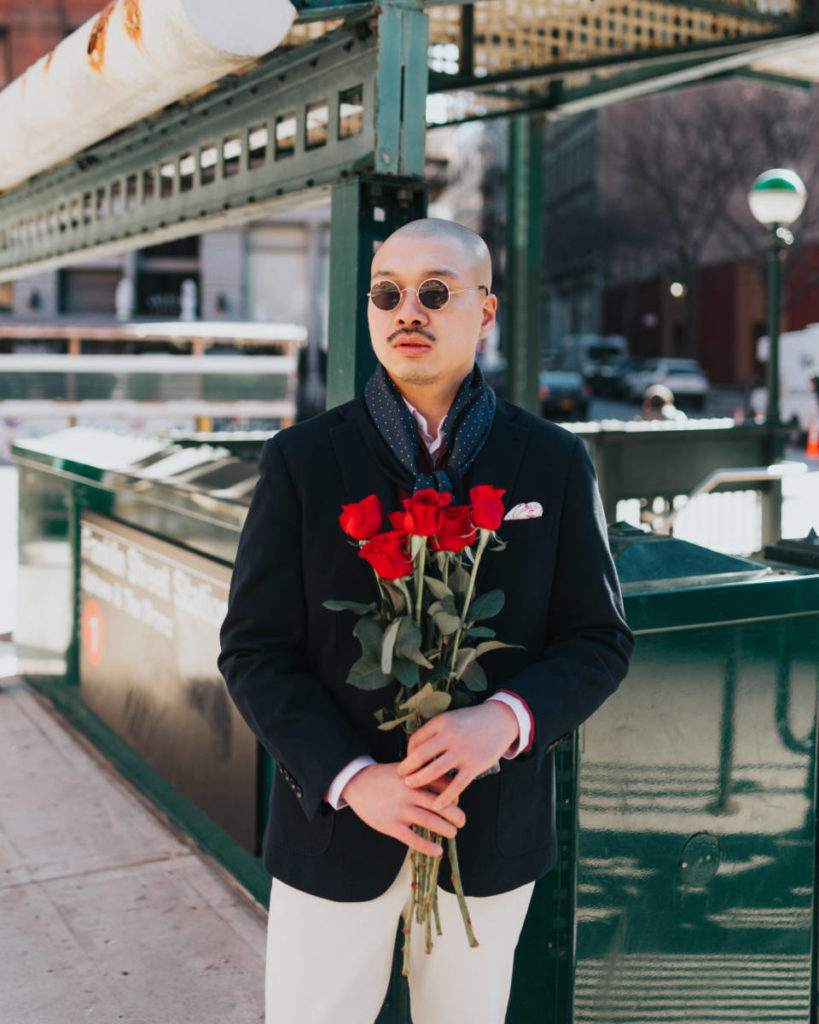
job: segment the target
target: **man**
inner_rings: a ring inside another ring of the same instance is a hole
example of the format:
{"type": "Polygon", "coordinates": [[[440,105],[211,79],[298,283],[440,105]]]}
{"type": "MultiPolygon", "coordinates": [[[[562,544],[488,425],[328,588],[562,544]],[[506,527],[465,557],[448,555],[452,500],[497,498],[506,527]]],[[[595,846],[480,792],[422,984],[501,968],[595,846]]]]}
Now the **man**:
{"type": "Polygon", "coordinates": [[[362,397],[276,435],[262,450],[260,477],[238,549],[219,661],[231,694],[256,734],[278,764],[263,852],[272,877],[265,1000],[268,1024],[372,1024],[386,993],[396,928],[409,892],[408,847],[435,854],[441,847],[411,830],[414,824],[457,839],[461,873],[480,947],[468,948],[445,864],[441,867],[439,896],[444,932],[430,955],[413,946],[409,984],[414,1024],[501,1024],[506,1013],[514,950],[535,881],[555,864],[553,748],[613,691],[625,673],[633,641],[626,625],[589,457],[576,437],[500,400],[487,388],[475,360],[476,347],[496,323],[489,251],[478,235],[450,222],[429,219],[411,222],[391,235],[374,255],[368,312],[371,341],[379,364],[362,397]],[[402,750],[400,730],[378,731],[374,711],[391,703],[391,689],[367,693],[344,683],[360,651],[351,615],[328,612],[321,604],[330,598],[370,602],[376,595],[373,574],[338,526],[340,507],[377,493],[386,511],[400,508],[400,496],[428,487],[451,490],[457,503],[467,502],[469,487],[481,484],[504,488],[506,507],[538,502],[543,514],[502,524],[503,553],[488,554],[480,567],[479,590],[504,589],[507,603],[492,625],[503,640],[522,645],[485,656],[490,697],[479,705],[446,712],[427,722],[402,750]]]}

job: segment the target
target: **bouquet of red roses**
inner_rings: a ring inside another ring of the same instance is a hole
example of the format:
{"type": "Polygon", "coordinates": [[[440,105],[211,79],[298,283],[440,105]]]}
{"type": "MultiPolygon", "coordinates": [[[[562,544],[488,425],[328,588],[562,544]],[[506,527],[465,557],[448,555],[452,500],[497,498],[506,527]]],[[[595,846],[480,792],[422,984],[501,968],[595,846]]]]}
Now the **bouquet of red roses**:
{"type": "MultiPolygon", "coordinates": [[[[505,547],[495,533],[504,518],[503,490],[485,484],[470,489],[470,505],[454,506],[451,494],[423,489],[404,501],[402,510],[388,515],[393,529],[383,533],[384,512],[377,495],[344,507],[339,521],[344,532],[359,544],[358,554],[373,567],[380,599],[369,604],[339,600],[327,601],[324,606],[333,611],[351,611],[359,616],[353,632],[360,642],[363,653],[349,671],[347,682],[363,690],[377,690],[397,680],[398,686],[392,705],[377,712],[380,729],[402,728],[408,737],[429,719],[446,710],[474,703],[478,694],[487,689],[487,679],[478,659],[489,650],[512,646],[495,639],[495,632],[483,623],[497,614],[504,605],[504,593],[497,589],[478,596],[474,584],[483,554],[493,537],[498,551],[505,547]]],[[[441,858],[412,851],[412,904],[405,927],[404,974],[408,969],[410,929],[414,920],[425,928],[426,952],[432,949],[432,920],[441,935],[437,903],[437,878],[441,858]]],[[[453,881],[470,945],[477,945],[463,892],[454,838],[447,841],[453,881]]],[[[442,838],[419,828],[423,836],[439,843],[442,838]]]]}

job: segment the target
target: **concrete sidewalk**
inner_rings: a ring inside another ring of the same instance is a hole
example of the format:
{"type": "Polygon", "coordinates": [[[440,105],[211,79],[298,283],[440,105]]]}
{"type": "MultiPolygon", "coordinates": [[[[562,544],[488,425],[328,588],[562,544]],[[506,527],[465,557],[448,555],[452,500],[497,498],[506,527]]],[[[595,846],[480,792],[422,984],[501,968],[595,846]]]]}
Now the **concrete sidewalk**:
{"type": "Polygon", "coordinates": [[[262,910],[178,832],[165,823],[131,787],[20,679],[0,677],[0,1024],[211,1024],[248,1024],[263,1020],[263,965],[266,921],[262,910]]]}

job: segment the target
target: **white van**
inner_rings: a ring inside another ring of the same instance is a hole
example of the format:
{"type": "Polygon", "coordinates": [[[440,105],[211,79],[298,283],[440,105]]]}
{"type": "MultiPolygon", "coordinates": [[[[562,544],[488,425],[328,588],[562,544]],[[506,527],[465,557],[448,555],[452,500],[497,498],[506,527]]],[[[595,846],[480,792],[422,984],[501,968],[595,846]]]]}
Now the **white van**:
{"type": "MultiPolygon", "coordinates": [[[[812,385],[812,378],[819,376],[819,324],[812,324],[801,330],[785,332],[780,335],[779,352],[780,418],[783,423],[792,423],[803,435],[808,430],[811,420],[819,419],[819,401],[812,385]]],[[[767,387],[754,389],[750,397],[751,409],[761,418],[765,417],[767,409],[767,387]]],[[[757,342],[757,358],[762,362],[767,362],[769,345],[767,335],[757,342]]]]}
{"type": "Polygon", "coordinates": [[[567,334],[561,340],[558,347],[558,368],[578,372],[582,375],[595,393],[613,392],[613,380],[616,375],[616,368],[623,363],[628,355],[628,346],[626,338],[620,335],[610,335],[602,336],[595,333],[567,334]]]}

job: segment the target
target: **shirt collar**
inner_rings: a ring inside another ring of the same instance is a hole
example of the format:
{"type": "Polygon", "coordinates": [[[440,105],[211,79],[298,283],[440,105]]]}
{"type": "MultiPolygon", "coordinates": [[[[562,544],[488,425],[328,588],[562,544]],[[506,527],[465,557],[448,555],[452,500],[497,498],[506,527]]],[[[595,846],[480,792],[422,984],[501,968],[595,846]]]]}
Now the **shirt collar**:
{"type": "Polygon", "coordinates": [[[444,442],[443,426],[445,418],[442,420],[436,435],[433,435],[429,432],[427,420],[407,399],[402,396],[402,399],[418,425],[420,436],[430,456],[434,456],[441,448],[444,442]]]}

